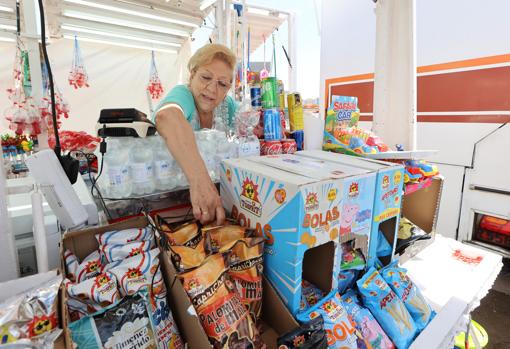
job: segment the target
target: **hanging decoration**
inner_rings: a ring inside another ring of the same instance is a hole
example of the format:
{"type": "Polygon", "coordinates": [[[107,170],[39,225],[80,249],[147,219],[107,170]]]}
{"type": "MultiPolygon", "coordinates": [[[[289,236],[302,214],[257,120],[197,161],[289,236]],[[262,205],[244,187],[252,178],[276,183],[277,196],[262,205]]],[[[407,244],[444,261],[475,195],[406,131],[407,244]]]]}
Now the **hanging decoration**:
{"type": "Polygon", "coordinates": [[[85,68],[82,55],[77,37],[75,34],[74,42],[74,46],[73,61],[71,69],[68,77],[68,81],[70,85],[76,89],[80,88],[89,87],[88,80],[88,75],[85,68]]]}
{"type": "Polygon", "coordinates": [[[248,27],[248,40],[247,59],[247,79],[248,83],[252,83],[256,81],[258,79],[258,75],[257,72],[251,70],[250,63],[250,49],[251,43],[250,45],[251,37],[251,29],[252,28],[248,27]]]}
{"type": "Polygon", "coordinates": [[[23,49],[23,44],[18,36],[13,71],[13,84],[11,88],[7,89],[9,99],[12,105],[4,111],[4,115],[9,124],[9,128],[17,135],[28,134],[31,136],[36,136],[41,133],[45,125],[41,119],[40,114],[34,101],[31,96],[31,82],[29,72],[29,64],[27,51],[23,49]]]}
{"type": "MultiPolygon", "coordinates": [[[[41,54],[41,66],[43,85],[43,96],[39,110],[42,117],[46,123],[48,127],[48,134],[52,134],[53,130],[53,123],[51,103],[51,95],[49,83],[49,77],[46,65],[44,62],[44,59],[41,54]]],[[[57,128],[60,129],[62,121],[60,120],[69,118],[70,109],[68,104],[60,90],[55,80],[53,82],[54,86],[55,96],[55,106],[57,122],[57,128]]]]}
{"type": "Polygon", "coordinates": [[[164,90],[160,79],[158,73],[155,60],[155,55],[153,50],[152,53],[150,72],[150,75],[149,82],[147,86],[147,90],[150,94],[152,99],[156,100],[162,97],[164,90]]]}

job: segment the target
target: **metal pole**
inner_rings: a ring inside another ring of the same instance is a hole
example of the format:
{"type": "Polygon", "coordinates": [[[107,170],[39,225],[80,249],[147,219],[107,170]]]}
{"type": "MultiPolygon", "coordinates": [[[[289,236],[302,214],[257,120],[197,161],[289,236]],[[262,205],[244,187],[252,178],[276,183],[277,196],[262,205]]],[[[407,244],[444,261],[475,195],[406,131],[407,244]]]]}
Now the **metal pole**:
{"type": "Polygon", "coordinates": [[[416,57],[415,0],[379,0],[376,5],[376,45],[375,66],[373,131],[380,136],[388,145],[402,144],[406,150],[416,150],[416,107],[417,103],[416,84],[416,57]]]}
{"type": "Polygon", "coordinates": [[[289,83],[289,92],[296,92],[297,88],[297,59],[296,36],[295,17],[295,13],[291,12],[288,16],[287,23],[288,21],[288,35],[289,57],[292,64],[292,69],[290,66],[288,67],[289,83]]]}
{"type": "Polygon", "coordinates": [[[7,281],[18,277],[19,274],[17,256],[12,229],[7,207],[8,200],[7,195],[7,185],[3,160],[3,151],[0,146],[0,158],[2,162],[0,168],[0,246],[2,246],[2,252],[0,255],[0,265],[2,266],[0,274],[0,282],[7,281]]]}
{"type": "MultiPolygon", "coordinates": [[[[28,51],[32,89],[32,96],[37,107],[41,104],[43,92],[43,86],[39,45],[40,35],[40,28],[39,10],[37,0],[22,0],[24,21],[24,31],[22,35],[26,47],[28,51]]],[[[43,149],[48,148],[48,139],[47,130],[44,128],[41,135],[38,136],[39,149],[43,149]]]]}
{"type": "Polygon", "coordinates": [[[36,183],[34,186],[34,190],[31,195],[32,212],[33,224],[33,233],[34,243],[36,251],[37,267],[38,273],[46,272],[49,270],[48,253],[45,226],[44,221],[43,198],[41,193],[36,183]]]}

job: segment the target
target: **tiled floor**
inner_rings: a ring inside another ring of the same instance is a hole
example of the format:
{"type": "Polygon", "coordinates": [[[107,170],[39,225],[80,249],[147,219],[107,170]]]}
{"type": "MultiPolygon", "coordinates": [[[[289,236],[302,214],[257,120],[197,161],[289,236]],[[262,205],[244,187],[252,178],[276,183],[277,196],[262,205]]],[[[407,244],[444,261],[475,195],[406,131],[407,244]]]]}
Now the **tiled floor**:
{"type": "Polygon", "coordinates": [[[504,260],[504,261],[504,266],[497,279],[493,288],[486,297],[482,300],[481,304],[472,314],[472,318],[483,326],[489,334],[489,345],[485,348],[492,349],[510,349],[510,260],[504,260]]]}

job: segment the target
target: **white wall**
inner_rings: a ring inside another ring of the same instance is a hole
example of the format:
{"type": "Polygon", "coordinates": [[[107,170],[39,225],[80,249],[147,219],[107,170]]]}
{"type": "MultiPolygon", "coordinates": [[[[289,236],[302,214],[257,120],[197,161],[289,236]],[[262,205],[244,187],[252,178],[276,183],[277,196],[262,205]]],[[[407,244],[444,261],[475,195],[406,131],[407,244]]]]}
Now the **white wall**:
{"type": "MultiPolygon", "coordinates": [[[[149,77],[151,57],[151,51],[92,43],[81,42],[80,45],[88,75],[90,87],[76,90],[68,84],[67,79],[72,63],[73,53],[73,40],[61,39],[53,43],[48,47],[48,51],[55,80],[59,88],[69,103],[71,111],[69,119],[64,120],[62,130],[82,130],[93,134],[100,110],[105,108],[128,107],[134,107],[145,113],[149,114],[149,107],[145,90],[149,77]]],[[[15,52],[15,44],[7,43],[0,43],[0,77],[0,133],[5,133],[7,129],[7,123],[3,116],[3,111],[10,105],[5,90],[12,85],[12,70],[15,52]]],[[[159,74],[166,92],[178,81],[178,73],[175,54],[163,53],[156,52],[156,61],[159,74]]]]}
{"type": "MultiPolygon", "coordinates": [[[[470,1],[448,0],[416,0],[417,64],[420,66],[494,55],[510,53],[510,47],[508,43],[510,1],[503,0],[470,1]]],[[[321,68],[321,100],[324,104],[326,79],[374,72],[375,48],[375,22],[374,3],[370,1],[348,0],[323,0],[322,7],[321,68]]],[[[462,181],[465,167],[471,166],[474,146],[476,142],[501,125],[497,124],[418,123],[418,149],[438,149],[440,153],[429,160],[439,163],[440,169],[446,176],[437,231],[454,237],[459,218],[462,181]]],[[[371,123],[363,123],[362,127],[369,128],[371,123]]]]}

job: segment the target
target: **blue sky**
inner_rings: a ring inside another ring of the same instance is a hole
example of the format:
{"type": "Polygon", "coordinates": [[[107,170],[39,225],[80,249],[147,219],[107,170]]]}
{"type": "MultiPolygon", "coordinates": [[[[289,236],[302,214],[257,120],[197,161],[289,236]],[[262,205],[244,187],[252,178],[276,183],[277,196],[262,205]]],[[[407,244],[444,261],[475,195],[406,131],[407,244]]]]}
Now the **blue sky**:
{"type": "MultiPolygon", "coordinates": [[[[297,63],[296,67],[297,71],[297,91],[301,93],[303,98],[318,98],[320,94],[319,88],[320,84],[320,37],[314,3],[317,4],[318,17],[320,21],[320,0],[280,0],[277,2],[269,0],[251,0],[246,3],[279,10],[295,13],[296,49],[297,63]]],[[[276,50],[277,61],[276,59],[277,74],[278,78],[282,80],[287,90],[288,84],[288,65],[283,51],[281,48],[281,42],[288,49],[288,26],[286,21],[275,34],[276,50]]],[[[192,44],[192,51],[206,43],[211,30],[207,29],[200,29],[195,35],[195,40],[192,44]]],[[[263,47],[261,46],[250,58],[251,61],[263,61],[263,47]]],[[[272,51],[272,42],[270,38],[266,41],[266,60],[270,62],[272,51]]],[[[212,25],[209,21],[207,25],[212,25]]],[[[212,14],[209,18],[213,18],[212,14]]]]}

